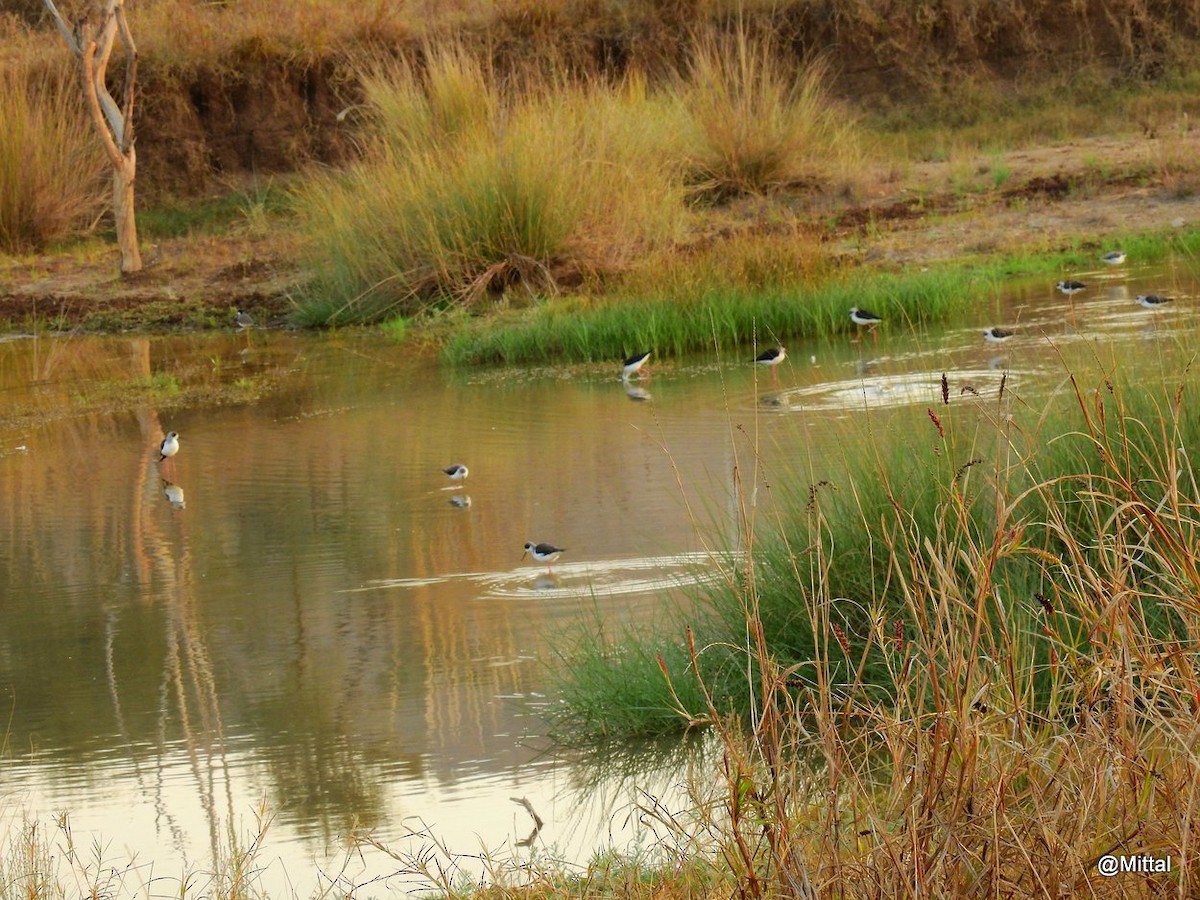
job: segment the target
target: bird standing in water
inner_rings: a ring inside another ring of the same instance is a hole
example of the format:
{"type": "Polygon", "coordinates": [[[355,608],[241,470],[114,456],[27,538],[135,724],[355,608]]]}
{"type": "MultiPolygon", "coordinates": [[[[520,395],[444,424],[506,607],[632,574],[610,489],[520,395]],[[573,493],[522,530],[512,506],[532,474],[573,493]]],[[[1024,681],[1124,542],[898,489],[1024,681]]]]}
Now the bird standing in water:
{"type": "MultiPolygon", "coordinates": [[[[882,317],[863,309],[856,307],[851,307],[849,313],[850,319],[855,325],[869,328],[873,338],[877,341],[876,326],[883,321],[882,317]]],[[[857,343],[861,336],[856,336],[853,342],[857,343]]]]}
{"type": "Polygon", "coordinates": [[[786,359],[786,349],[781,346],[766,350],[758,355],[755,360],[757,364],[769,366],[771,370],[773,383],[777,383],[777,366],[786,359]]]}
{"type": "MultiPolygon", "coordinates": [[[[625,360],[622,372],[622,380],[627,381],[634,375],[638,373],[648,361],[651,355],[651,351],[644,351],[646,352],[636,353],[625,360]]],[[[644,377],[649,378],[648,374],[644,377]]]]}
{"type": "Polygon", "coordinates": [[[527,554],[531,556],[537,562],[546,562],[548,573],[552,572],[550,564],[567,548],[560,548],[548,543],[540,543],[526,542],[524,545],[524,551],[522,558],[527,554]]]}
{"type": "Polygon", "coordinates": [[[469,470],[467,466],[462,464],[455,464],[442,469],[443,473],[449,477],[451,481],[460,484],[469,476],[469,470]]]}
{"type": "Polygon", "coordinates": [[[176,455],[180,449],[179,434],[173,431],[168,433],[160,444],[158,461],[161,462],[176,455]]]}

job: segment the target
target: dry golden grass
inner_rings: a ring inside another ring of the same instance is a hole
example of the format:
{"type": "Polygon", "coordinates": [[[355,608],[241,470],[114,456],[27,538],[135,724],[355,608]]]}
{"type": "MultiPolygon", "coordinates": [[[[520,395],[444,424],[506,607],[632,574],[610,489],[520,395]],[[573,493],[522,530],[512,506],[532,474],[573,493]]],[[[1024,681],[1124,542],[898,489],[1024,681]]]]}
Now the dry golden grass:
{"type": "Polygon", "coordinates": [[[689,179],[701,191],[719,196],[766,193],[774,189],[821,186],[833,180],[844,180],[862,167],[861,141],[856,132],[853,114],[835,104],[828,90],[830,71],[827,61],[817,60],[796,71],[795,63],[787,62],[769,38],[755,38],[741,27],[729,36],[707,31],[695,39],[690,68],[675,87],[676,99],[684,111],[683,150],[690,168],[689,179]]]}
{"type": "MultiPolygon", "coordinates": [[[[1188,453],[1187,383],[1170,392],[1127,394],[1106,377],[1092,390],[1075,386],[1077,431],[1047,445],[1046,418],[1027,434],[998,402],[992,437],[957,433],[954,412],[943,405],[928,411],[928,436],[945,460],[946,483],[939,487],[932,521],[910,501],[912,490],[879,470],[890,505],[878,519],[861,495],[859,530],[880,552],[881,565],[863,574],[863,592],[847,592],[845,574],[835,575],[847,530],[823,519],[826,491],[809,497],[810,544],[775,543],[761,551],[790,583],[793,628],[810,629],[818,644],[810,660],[781,665],[766,621],[780,586],[760,584],[754,567],[727,571],[728,589],[738,597],[746,621],[740,651],[750,663],[748,720],[730,721],[721,697],[708,696],[705,704],[723,753],[717,788],[697,801],[701,822],[665,818],[674,830],[716,841],[739,896],[937,897],[1192,896],[1195,892],[1193,822],[1200,808],[1200,555],[1200,487],[1188,453]],[[1171,871],[1102,876],[1096,864],[1106,854],[1172,859],[1171,871]],[[1066,474],[1038,475],[1067,460],[1066,474]],[[953,468],[970,453],[989,458],[953,468]]],[[[753,508],[743,505],[744,542],[755,554],[753,508]]],[[[715,648],[688,643],[693,669],[715,648]]],[[[1134,392],[1151,391],[1139,378],[1134,392]]]]}
{"type": "Polygon", "coordinates": [[[98,140],[70,74],[61,66],[32,73],[18,62],[0,66],[0,249],[12,253],[43,247],[49,242],[61,238],[96,215],[102,202],[104,161],[98,140]]]}
{"type": "Polygon", "coordinates": [[[364,160],[345,173],[315,180],[301,191],[301,205],[319,267],[319,282],[311,309],[319,318],[373,318],[391,309],[410,313],[431,298],[475,300],[485,291],[516,287],[528,292],[553,291],[557,277],[623,269],[634,255],[674,236],[682,214],[682,190],[673,159],[658,151],[669,123],[642,83],[634,78],[619,86],[570,82],[518,91],[503,91],[476,57],[454,44],[429,49],[425,69],[401,61],[364,77],[369,136],[364,160]]]}

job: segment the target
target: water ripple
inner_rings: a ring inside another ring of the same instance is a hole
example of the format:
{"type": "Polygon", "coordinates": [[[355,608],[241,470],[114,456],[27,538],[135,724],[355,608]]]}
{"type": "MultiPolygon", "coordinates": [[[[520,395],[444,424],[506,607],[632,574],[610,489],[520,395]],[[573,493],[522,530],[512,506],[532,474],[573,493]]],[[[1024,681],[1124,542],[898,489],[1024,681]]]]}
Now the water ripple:
{"type": "Polygon", "coordinates": [[[676,588],[686,584],[708,583],[720,576],[711,554],[699,551],[656,557],[642,557],[557,564],[552,574],[527,565],[507,572],[470,572],[411,578],[374,579],[359,587],[344,590],[339,593],[356,593],[398,588],[406,589],[419,588],[459,581],[477,584],[482,589],[480,597],[494,599],[565,599],[588,595],[620,596],[648,593],[676,588]]]}

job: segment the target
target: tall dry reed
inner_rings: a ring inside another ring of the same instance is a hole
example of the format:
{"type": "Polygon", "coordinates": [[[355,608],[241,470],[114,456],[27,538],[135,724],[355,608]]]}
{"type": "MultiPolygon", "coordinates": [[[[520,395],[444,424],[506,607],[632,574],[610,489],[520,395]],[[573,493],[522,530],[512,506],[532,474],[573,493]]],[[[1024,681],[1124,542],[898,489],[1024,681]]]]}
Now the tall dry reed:
{"type": "MultiPolygon", "coordinates": [[[[718,844],[741,896],[937,897],[1190,896],[1195,892],[1192,822],[1200,808],[1200,489],[1189,452],[1197,436],[1188,408],[1195,386],[1151,393],[1104,378],[1089,390],[1068,379],[1074,424],[1063,433],[1000,402],[986,438],[946,403],[920,412],[937,476],[929,505],[916,502],[904,475],[878,471],[886,503],[877,507],[850,484],[839,489],[870,549],[856,560],[863,578],[848,579],[840,558],[847,529],[829,519],[832,484],[811,492],[803,510],[809,524],[749,553],[774,557],[764,583],[758,566],[728,571],[727,584],[742,611],[741,655],[748,664],[744,715],[730,718],[727,701],[710,692],[704,706],[723,749],[718,792],[704,800],[700,829],[718,844]],[[793,624],[812,635],[811,652],[801,660],[780,652],[768,622],[780,572],[790,569],[793,624]],[[1172,869],[1105,876],[1097,866],[1110,854],[1172,869]]],[[[701,672],[714,645],[689,636],[690,666],[701,672]]],[[[746,534],[756,531],[751,508],[743,508],[746,534]]]]}
{"type": "Polygon", "coordinates": [[[832,73],[826,60],[818,58],[799,68],[794,61],[786,61],[773,41],[752,36],[744,26],[727,35],[710,29],[694,39],[690,70],[679,79],[674,92],[684,112],[683,150],[689,166],[689,179],[699,190],[720,196],[745,193],[760,194],[774,189],[821,186],[832,179],[845,179],[861,166],[863,155],[853,116],[836,104],[830,91],[832,73]]]}
{"type": "Polygon", "coordinates": [[[15,64],[0,68],[0,250],[13,253],[39,248],[54,240],[61,239],[96,215],[104,199],[104,162],[97,137],[85,113],[80,93],[72,77],[65,70],[40,70],[36,75],[15,64]]]}

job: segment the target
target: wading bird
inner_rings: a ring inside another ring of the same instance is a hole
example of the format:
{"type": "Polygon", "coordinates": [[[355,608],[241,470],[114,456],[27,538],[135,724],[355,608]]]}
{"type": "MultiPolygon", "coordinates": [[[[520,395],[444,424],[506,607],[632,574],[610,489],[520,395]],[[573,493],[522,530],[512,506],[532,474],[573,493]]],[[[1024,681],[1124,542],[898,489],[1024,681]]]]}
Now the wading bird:
{"type": "Polygon", "coordinates": [[[567,548],[560,548],[548,543],[540,543],[526,542],[524,545],[524,551],[522,558],[527,554],[539,563],[544,562],[547,564],[547,571],[552,572],[550,564],[567,548]]]}

